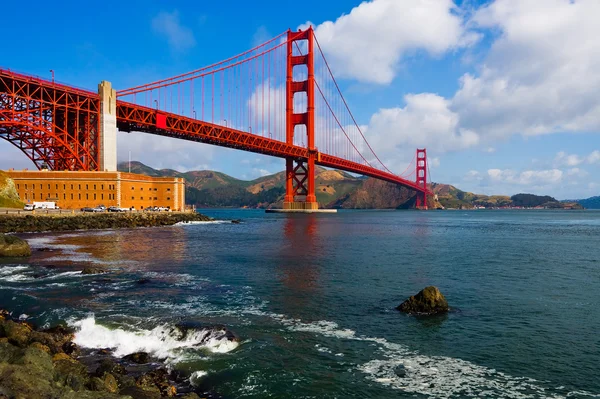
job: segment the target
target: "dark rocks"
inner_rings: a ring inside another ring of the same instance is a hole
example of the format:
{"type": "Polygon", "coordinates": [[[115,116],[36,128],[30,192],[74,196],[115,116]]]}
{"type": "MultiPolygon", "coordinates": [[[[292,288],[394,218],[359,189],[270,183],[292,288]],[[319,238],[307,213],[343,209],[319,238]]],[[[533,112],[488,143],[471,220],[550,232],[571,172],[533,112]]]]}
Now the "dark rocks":
{"type": "Polygon", "coordinates": [[[149,362],[150,360],[148,353],[144,352],[136,352],[138,353],[133,353],[125,356],[123,359],[137,364],[145,364],[149,362]]]}
{"type": "Polygon", "coordinates": [[[92,267],[87,267],[82,270],[81,274],[89,275],[90,274],[100,274],[107,273],[107,271],[105,269],[92,267]]]}
{"type": "Polygon", "coordinates": [[[140,285],[144,285],[150,283],[151,281],[151,280],[147,278],[143,278],[138,280],[137,279],[136,284],[140,285]]]}
{"type": "Polygon", "coordinates": [[[241,220],[237,219],[231,220],[231,223],[234,224],[240,224],[241,222],[241,220]]]}
{"type": "Polygon", "coordinates": [[[209,221],[213,219],[198,213],[162,212],[150,213],[104,213],[82,214],[42,215],[0,215],[0,233],[15,232],[15,233],[28,232],[58,231],[87,230],[115,228],[128,228],[162,226],[173,225],[180,222],[199,221],[209,221]]]}
{"type": "Polygon", "coordinates": [[[160,399],[161,395],[159,391],[148,391],[136,386],[131,386],[123,389],[119,392],[123,395],[128,395],[134,399],[160,399]]]}
{"type": "Polygon", "coordinates": [[[399,364],[394,370],[394,372],[397,376],[402,378],[406,376],[406,370],[403,364],[399,364]]]}
{"type": "Polygon", "coordinates": [[[112,353],[111,349],[107,348],[102,348],[104,349],[99,349],[97,352],[98,355],[110,355],[112,353]]]}
{"type": "MultiPolygon", "coordinates": [[[[182,384],[186,379],[185,374],[171,373],[162,368],[156,369],[153,364],[148,364],[150,358],[146,352],[134,353],[123,358],[129,363],[121,364],[119,360],[111,357],[111,350],[90,351],[84,348],[79,348],[72,341],[74,337],[73,330],[61,325],[45,330],[39,331],[26,322],[10,319],[11,313],[0,309],[0,398],[26,398],[37,399],[56,398],[107,399],[118,398],[149,399],[178,396],[175,380],[182,384]],[[76,358],[81,351],[81,362],[76,358]],[[132,363],[147,364],[141,367],[132,363]]],[[[195,331],[195,327],[189,326],[181,330],[177,329],[182,337],[195,331]]],[[[219,327],[207,335],[216,334],[227,336],[226,330],[219,327]]],[[[183,398],[198,399],[197,394],[189,393],[183,398]]],[[[187,391],[190,387],[182,389],[187,391]]]]}
{"type": "Polygon", "coordinates": [[[26,241],[19,238],[15,236],[10,235],[0,234],[0,257],[24,257],[31,256],[31,249],[29,245],[26,241]]]}
{"type": "Polygon", "coordinates": [[[396,308],[401,311],[409,314],[424,315],[430,315],[448,312],[449,308],[447,301],[437,287],[433,286],[430,286],[425,288],[416,295],[409,298],[396,308]]]}
{"type": "Polygon", "coordinates": [[[100,364],[96,370],[95,375],[99,377],[103,376],[106,373],[110,373],[114,375],[124,375],[128,373],[125,367],[111,359],[105,359],[100,362],[100,364]]]}
{"type": "Polygon", "coordinates": [[[0,326],[0,336],[7,338],[8,342],[21,348],[24,348],[28,346],[30,340],[30,336],[32,332],[32,328],[28,324],[24,323],[18,323],[11,320],[2,321],[2,323],[0,326]]]}
{"type": "Polygon", "coordinates": [[[94,391],[100,391],[105,392],[116,393],[120,390],[116,379],[113,375],[109,373],[105,373],[102,377],[92,377],[88,384],[88,388],[94,391]]]}
{"type": "Polygon", "coordinates": [[[47,247],[41,247],[43,248],[38,248],[37,251],[42,252],[50,252],[55,251],[51,248],[47,247]]]}
{"type": "Polygon", "coordinates": [[[67,386],[76,391],[84,390],[89,381],[89,377],[86,366],[65,354],[64,353],[60,353],[51,358],[54,365],[55,375],[55,381],[64,386],[67,386]]]}
{"type": "Polygon", "coordinates": [[[170,384],[168,377],[169,373],[164,369],[156,369],[158,370],[151,371],[142,375],[136,379],[136,385],[141,388],[147,391],[159,392],[161,396],[172,397],[176,395],[177,391],[175,387],[170,384]]]}

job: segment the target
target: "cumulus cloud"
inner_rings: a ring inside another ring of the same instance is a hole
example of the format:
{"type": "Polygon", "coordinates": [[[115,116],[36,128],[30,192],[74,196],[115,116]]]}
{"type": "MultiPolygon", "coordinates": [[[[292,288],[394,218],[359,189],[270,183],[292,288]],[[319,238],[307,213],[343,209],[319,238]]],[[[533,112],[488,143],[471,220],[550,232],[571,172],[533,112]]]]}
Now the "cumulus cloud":
{"type": "Polygon", "coordinates": [[[411,94],[405,96],[406,107],[381,109],[372,116],[368,127],[369,139],[378,154],[391,156],[403,147],[411,148],[427,146],[427,148],[437,153],[468,148],[478,144],[479,138],[475,132],[460,127],[460,116],[449,109],[449,101],[433,93],[423,93],[415,95],[411,94]]]}
{"type": "Polygon", "coordinates": [[[536,135],[560,132],[598,131],[600,127],[600,102],[597,93],[600,88],[600,42],[595,39],[600,33],[600,27],[596,17],[600,12],[600,2],[593,0],[544,0],[543,5],[533,0],[496,0],[476,12],[470,23],[477,28],[495,32],[497,36],[484,62],[478,69],[478,73],[464,75],[460,81],[460,88],[452,99],[451,109],[460,115],[462,127],[489,136],[493,139],[515,134],[536,135]]]}
{"type": "Polygon", "coordinates": [[[217,148],[206,144],[149,134],[132,132],[132,133],[117,133],[118,162],[123,162],[129,160],[129,153],[131,150],[131,159],[138,161],[155,168],[171,168],[179,171],[198,170],[210,169],[217,148]]]}
{"type": "Polygon", "coordinates": [[[563,177],[563,171],[558,169],[544,170],[529,170],[521,172],[517,172],[509,169],[489,169],[487,172],[488,176],[492,182],[506,183],[511,184],[533,186],[540,186],[557,183],[561,181],[563,177]]]}
{"type": "Polygon", "coordinates": [[[162,11],[152,19],[152,28],[154,32],[165,37],[167,40],[171,48],[176,51],[183,51],[195,46],[196,41],[192,30],[182,24],[177,11],[169,12],[162,11]]]}
{"type": "MultiPolygon", "coordinates": [[[[403,55],[416,50],[423,50],[432,55],[437,56],[449,50],[471,44],[477,40],[478,35],[466,31],[460,12],[452,0],[417,0],[409,1],[387,0],[365,1],[342,16],[335,21],[327,21],[315,27],[316,35],[329,61],[339,77],[355,79],[361,81],[382,84],[390,83],[396,74],[403,55]]],[[[307,28],[309,22],[300,28],[307,28]]]]}
{"type": "Polygon", "coordinates": [[[554,160],[555,165],[560,166],[577,166],[585,163],[588,164],[594,164],[600,162],[600,151],[594,149],[590,154],[586,156],[582,156],[575,154],[568,154],[563,151],[558,152],[554,160]]]}

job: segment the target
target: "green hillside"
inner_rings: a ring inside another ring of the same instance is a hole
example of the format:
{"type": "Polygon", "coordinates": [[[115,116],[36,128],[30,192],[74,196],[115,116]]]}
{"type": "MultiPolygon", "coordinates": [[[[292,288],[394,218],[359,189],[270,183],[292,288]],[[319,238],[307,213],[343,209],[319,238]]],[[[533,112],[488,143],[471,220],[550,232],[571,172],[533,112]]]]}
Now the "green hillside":
{"type": "MultiPolygon", "coordinates": [[[[235,178],[220,172],[212,171],[198,171],[180,172],[170,169],[157,170],[138,162],[131,162],[131,171],[151,176],[172,177],[183,177],[186,183],[186,203],[200,207],[254,207],[259,208],[282,207],[285,190],[285,172],[280,172],[248,181],[235,178]]],[[[315,190],[319,206],[323,208],[368,209],[398,209],[414,207],[415,195],[413,191],[397,185],[372,178],[358,177],[343,171],[333,170],[317,167],[315,171],[315,190]]],[[[533,207],[577,209],[582,206],[571,203],[560,203],[551,197],[528,194],[518,194],[512,197],[500,195],[483,195],[466,192],[447,184],[433,183],[432,188],[437,199],[429,198],[429,208],[456,209],[471,209],[477,207],[493,208],[516,207],[533,207]]],[[[118,165],[119,171],[127,171],[129,166],[126,162],[118,165]]]]}

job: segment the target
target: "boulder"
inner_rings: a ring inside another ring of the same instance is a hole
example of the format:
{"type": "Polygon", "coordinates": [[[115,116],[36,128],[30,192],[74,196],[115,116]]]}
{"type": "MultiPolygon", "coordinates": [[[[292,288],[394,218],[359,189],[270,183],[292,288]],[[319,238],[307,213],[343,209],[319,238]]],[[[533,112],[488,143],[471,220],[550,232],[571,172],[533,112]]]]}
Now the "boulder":
{"type": "Polygon", "coordinates": [[[161,395],[159,391],[148,391],[136,386],[131,386],[123,388],[120,392],[121,395],[128,395],[134,399],[160,399],[161,395]]]}
{"type": "Polygon", "coordinates": [[[102,377],[92,377],[88,384],[89,389],[96,391],[115,393],[117,393],[119,390],[118,384],[116,379],[113,375],[109,373],[105,373],[102,377]]]}
{"type": "Polygon", "coordinates": [[[406,370],[403,364],[399,364],[401,365],[396,366],[394,370],[394,372],[398,377],[403,378],[406,376],[406,370]]]}
{"type": "Polygon", "coordinates": [[[8,338],[8,342],[13,344],[22,348],[27,347],[32,333],[32,328],[28,324],[24,323],[18,323],[11,320],[3,321],[1,328],[4,331],[0,331],[0,335],[8,338]]]}
{"type": "Polygon", "coordinates": [[[409,314],[424,315],[430,315],[448,312],[449,308],[447,301],[437,287],[433,286],[429,286],[420,291],[417,295],[412,296],[399,305],[396,309],[409,314]]]}
{"type": "Polygon", "coordinates": [[[141,375],[141,376],[136,379],[136,385],[141,388],[147,391],[155,392],[159,392],[163,396],[170,397],[175,396],[177,392],[175,387],[170,384],[168,376],[170,374],[164,369],[157,369],[141,375]]]}
{"type": "Polygon", "coordinates": [[[96,376],[101,377],[106,373],[109,373],[115,375],[123,375],[127,374],[127,370],[121,364],[117,363],[111,359],[103,359],[100,363],[96,370],[96,376]]]}
{"type": "Polygon", "coordinates": [[[123,359],[134,363],[140,364],[144,364],[148,363],[150,359],[148,353],[144,352],[137,352],[125,356],[123,359]]]}
{"type": "Polygon", "coordinates": [[[81,274],[86,274],[84,275],[93,274],[102,274],[107,272],[107,271],[101,268],[91,267],[87,267],[82,270],[81,274]]]}
{"type": "Polygon", "coordinates": [[[0,257],[24,257],[31,256],[31,249],[29,245],[26,241],[19,238],[15,236],[11,235],[0,234],[0,257]]]}

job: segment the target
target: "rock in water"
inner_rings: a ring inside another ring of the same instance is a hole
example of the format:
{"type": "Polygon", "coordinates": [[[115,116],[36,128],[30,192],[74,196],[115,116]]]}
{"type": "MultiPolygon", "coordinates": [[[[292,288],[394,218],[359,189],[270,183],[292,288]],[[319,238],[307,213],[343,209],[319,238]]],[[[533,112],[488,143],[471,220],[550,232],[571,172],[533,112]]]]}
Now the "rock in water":
{"type": "Polygon", "coordinates": [[[82,270],[81,274],[102,274],[108,272],[105,270],[100,268],[92,267],[87,267],[82,270]]]}
{"type": "Polygon", "coordinates": [[[124,356],[123,359],[129,361],[130,361],[134,363],[141,364],[145,364],[149,362],[150,360],[148,353],[144,352],[137,352],[124,356]]]}
{"type": "Polygon", "coordinates": [[[447,301],[437,287],[433,286],[430,286],[425,288],[416,295],[409,298],[397,307],[398,310],[410,314],[420,314],[429,315],[448,312],[449,308],[447,301]]]}
{"type": "Polygon", "coordinates": [[[31,250],[29,245],[26,241],[19,238],[15,236],[9,235],[0,234],[0,257],[20,257],[31,256],[31,250]]]}

